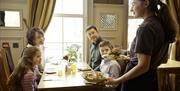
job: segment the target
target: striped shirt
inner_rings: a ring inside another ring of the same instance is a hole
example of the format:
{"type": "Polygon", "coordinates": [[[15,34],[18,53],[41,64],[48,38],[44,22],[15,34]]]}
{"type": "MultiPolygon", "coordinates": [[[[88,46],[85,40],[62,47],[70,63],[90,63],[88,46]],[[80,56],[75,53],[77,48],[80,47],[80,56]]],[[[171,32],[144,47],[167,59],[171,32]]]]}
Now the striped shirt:
{"type": "Polygon", "coordinates": [[[36,80],[36,75],[30,68],[24,76],[21,82],[23,90],[24,91],[35,91],[36,85],[37,87],[36,80]]]}

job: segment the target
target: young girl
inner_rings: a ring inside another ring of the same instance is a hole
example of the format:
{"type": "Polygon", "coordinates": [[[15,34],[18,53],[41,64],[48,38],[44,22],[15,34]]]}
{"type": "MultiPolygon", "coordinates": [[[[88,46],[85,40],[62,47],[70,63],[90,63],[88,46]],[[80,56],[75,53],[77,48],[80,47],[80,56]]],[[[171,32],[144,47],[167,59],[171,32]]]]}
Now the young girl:
{"type": "Polygon", "coordinates": [[[118,84],[123,83],[121,91],[158,91],[157,86],[158,88],[157,81],[157,75],[156,70],[158,66],[163,62],[161,61],[167,60],[167,53],[169,45],[169,43],[172,43],[175,39],[176,33],[175,28],[173,24],[174,24],[171,17],[169,12],[167,6],[159,0],[133,0],[132,5],[131,11],[133,12],[135,18],[143,18],[144,20],[142,24],[139,27],[136,33],[136,37],[134,39],[130,49],[130,61],[127,66],[125,74],[120,77],[116,79],[108,78],[106,82],[108,84],[118,84]]]}
{"type": "Polygon", "coordinates": [[[36,74],[34,74],[34,70],[37,64],[38,66],[41,62],[41,55],[40,50],[36,47],[29,47],[25,49],[22,57],[19,62],[19,63],[10,76],[8,83],[9,89],[11,91],[35,91],[37,85],[36,82],[36,74]]]}

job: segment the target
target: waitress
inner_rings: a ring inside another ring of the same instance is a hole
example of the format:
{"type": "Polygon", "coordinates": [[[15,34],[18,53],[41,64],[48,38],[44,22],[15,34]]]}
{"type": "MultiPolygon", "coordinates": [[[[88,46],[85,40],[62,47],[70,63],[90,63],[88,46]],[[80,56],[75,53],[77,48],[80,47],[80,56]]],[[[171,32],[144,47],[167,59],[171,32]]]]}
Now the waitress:
{"type": "Polygon", "coordinates": [[[173,24],[174,24],[171,17],[169,12],[167,6],[159,0],[133,0],[132,5],[131,11],[133,12],[135,18],[143,18],[144,20],[143,22],[139,27],[137,31],[136,36],[134,39],[130,49],[130,61],[127,66],[125,74],[120,77],[116,79],[108,78],[106,82],[104,83],[109,84],[118,84],[122,83],[121,91],[158,91],[157,76],[156,70],[158,66],[162,63],[163,60],[166,60],[168,51],[169,43],[172,43],[175,39],[176,32],[175,31],[173,24]]]}

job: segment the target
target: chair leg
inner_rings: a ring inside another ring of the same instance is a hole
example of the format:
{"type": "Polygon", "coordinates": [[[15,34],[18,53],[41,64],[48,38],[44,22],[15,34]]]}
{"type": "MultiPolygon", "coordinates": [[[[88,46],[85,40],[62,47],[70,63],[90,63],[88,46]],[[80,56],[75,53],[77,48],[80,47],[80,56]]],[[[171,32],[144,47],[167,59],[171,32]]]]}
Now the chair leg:
{"type": "Polygon", "coordinates": [[[174,74],[169,74],[169,84],[170,86],[172,91],[175,91],[175,85],[176,87],[175,80],[176,75],[174,74]]]}

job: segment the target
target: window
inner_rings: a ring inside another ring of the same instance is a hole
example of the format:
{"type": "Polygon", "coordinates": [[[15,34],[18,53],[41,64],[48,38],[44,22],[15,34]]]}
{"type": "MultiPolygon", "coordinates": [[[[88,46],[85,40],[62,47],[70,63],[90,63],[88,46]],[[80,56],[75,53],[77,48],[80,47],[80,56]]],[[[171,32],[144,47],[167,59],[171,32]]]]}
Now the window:
{"type": "Polygon", "coordinates": [[[53,16],[49,26],[45,34],[45,54],[47,58],[46,57],[46,62],[50,61],[48,60],[54,61],[52,60],[56,61],[62,59],[62,58],[66,53],[67,55],[67,48],[75,45],[79,50],[77,51],[79,60],[83,59],[82,58],[83,46],[83,20],[84,16],[83,12],[84,10],[83,6],[84,0],[57,0],[53,16]]]}
{"type": "Polygon", "coordinates": [[[129,6],[128,15],[128,49],[129,49],[134,38],[135,37],[138,26],[142,23],[143,19],[137,19],[133,18],[133,14],[130,10],[131,8],[132,0],[129,0],[128,5],[129,3],[128,8],[129,6]]]}

